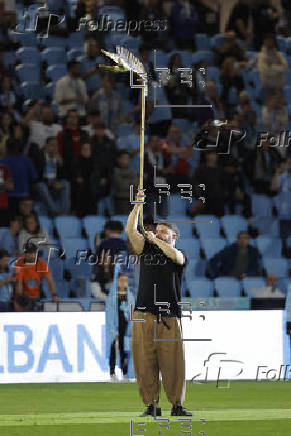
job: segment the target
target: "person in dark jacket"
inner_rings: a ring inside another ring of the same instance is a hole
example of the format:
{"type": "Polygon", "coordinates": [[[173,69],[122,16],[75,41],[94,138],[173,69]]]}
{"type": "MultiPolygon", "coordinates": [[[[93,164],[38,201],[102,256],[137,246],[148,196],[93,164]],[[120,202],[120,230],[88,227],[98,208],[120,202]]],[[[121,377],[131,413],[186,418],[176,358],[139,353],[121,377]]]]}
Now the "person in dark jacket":
{"type": "Polygon", "coordinates": [[[64,162],[58,151],[58,142],[56,137],[51,137],[47,139],[45,150],[40,150],[38,154],[38,159],[34,162],[37,169],[38,170],[39,180],[37,187],[38,192],[47,210],[48,215],[54,216],[59,214],[68,213],[70,209],[70,184],[68,180],[66,180],[66,174],[64,162]]]}
{"type": "Polygon", "coordinates": [[[250,238],[248,232],[244,231],[239,231],[237,238],[237,242],[227,246],[210,259],[207,266],[208,275],[212,278],[223,276],[228,276],[242,279],[248,276],[260,276],[262,272],[261,263],[261,257],[259,251],[248,243],[250,238]]]}
{"type": "Polygon", "coordinates": [[[73,161],[78,155],[82,144],[87,140],[88,136],[87,132],[82,129],[79,124],[78,112],[73,109],[68,111],[67,116],[66,124],[63,131],[58,134],[59,151],[63,159],[65,166],[66,175],[69,181],[71,174],[73,161]]]}
{"type": "Polygon", "coordinates": [[[106,180],[101,178],[101,174],[95,159],[92,158],[92,147],[91,142],[87,141],[81,145],[81,149],[78,157],[74,160],[72,176],[72,185],[73,196],[75,199],[75,207],[77,216],[82,217],[86,215],[96,214],[98,198],[103,186],[106,184],[106,180]]]}

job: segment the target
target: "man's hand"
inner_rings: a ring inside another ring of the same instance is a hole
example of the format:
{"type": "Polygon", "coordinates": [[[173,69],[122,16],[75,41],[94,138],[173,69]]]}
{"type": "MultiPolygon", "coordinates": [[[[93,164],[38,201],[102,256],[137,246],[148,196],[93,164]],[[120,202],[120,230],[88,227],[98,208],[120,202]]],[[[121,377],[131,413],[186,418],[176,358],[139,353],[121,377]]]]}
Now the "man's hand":
{"type": "Polygon", "coordinates": [[[59,302],[60,301],[58,296],[57,295],[53,295],[52,300],[54,302],[59,302]]]}
{"type": "Polygon", "coordinates": [[[157,238],[155,234],[151,231],[146,231],[145,233],[149,241],[155,242],[153,241],[157,239],[157,238]]]}
{"type": "Polygon", "coordinates": [[[144,203],[145,201],[145,195],[144,191],[138,190],[138,192],[137,192],[135,197],[135,201],[138,201],[144,203]]]}

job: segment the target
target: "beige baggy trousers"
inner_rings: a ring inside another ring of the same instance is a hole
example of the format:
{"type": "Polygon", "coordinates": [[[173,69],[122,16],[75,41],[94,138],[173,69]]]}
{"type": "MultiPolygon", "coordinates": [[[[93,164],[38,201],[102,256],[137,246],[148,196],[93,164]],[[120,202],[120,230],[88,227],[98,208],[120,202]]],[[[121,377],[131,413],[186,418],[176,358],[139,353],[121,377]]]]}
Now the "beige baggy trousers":
{"type": "Polygon", "coordinates": [[[139,388],[139,392],[142,399],[145,404],[154,404],[154,399],[158,406],[161,387],[160,383],[159,374],[161,371],[163,385],[168,399],[173,405],[178,404],[182,404],[185,399],[186,386],[185,375],[185,360],[184,343],[182,340],[182,330],[181,319],[174,317],[162,316],[158,323],[158,316],[148,312],[134,311],[133,315],[133,319],[144,319],[145,322],[133,321],[132,332],[132,352],[135,375],[139,388]]]}

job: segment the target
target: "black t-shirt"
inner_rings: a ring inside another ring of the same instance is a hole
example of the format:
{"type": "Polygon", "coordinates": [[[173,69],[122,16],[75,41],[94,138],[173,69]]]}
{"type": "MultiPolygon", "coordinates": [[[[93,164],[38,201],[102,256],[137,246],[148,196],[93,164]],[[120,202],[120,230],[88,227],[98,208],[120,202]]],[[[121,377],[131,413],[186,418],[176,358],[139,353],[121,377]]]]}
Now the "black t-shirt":
{"type": "Polygon", "coordinates": [[[152,243],[145,239],[144,249],[140,256],[140,272],[138,293],[134,311],[135,310],[146,312],[150,312],[156,315],[167,316],[175,316],[181,319],[181,305],[177,304],[181,301],[181,285],[183,272],[188,262],[185,252],[182,250],[185,260],[184,265],[180,265],[174,262],[168,257],[163,252],[156,244],[152,243]],[[154,297],[154,284],[156,284],[156,305],[154,297]],[[168,303],[171,305],[162,304],[158,304],[159,302],[164,303],[168,303]]]}

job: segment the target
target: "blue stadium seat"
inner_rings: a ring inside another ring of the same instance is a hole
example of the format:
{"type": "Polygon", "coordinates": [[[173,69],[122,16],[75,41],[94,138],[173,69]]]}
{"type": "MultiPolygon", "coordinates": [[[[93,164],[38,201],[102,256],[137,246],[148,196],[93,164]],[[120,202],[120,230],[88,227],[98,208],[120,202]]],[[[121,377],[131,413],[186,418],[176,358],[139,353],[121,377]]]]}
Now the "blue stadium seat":
{"type": "Polygon", "coordinates": [[[286,38],[286,51],[288,55],[291,55],[291,37],[287,37],[289,38],[286,38]]]}
{"type": "Polygon", "coordinates": [[[288,105],[291,104],[291,86],[287,85],[288,86],[284,86],[283,90],[284,98],[285,98],[288,105]]]}
{"type": "MultiPolygon", "coordinates": [[[[169,59],[169,55],[166,53],[160,50],[156,50],[156,66],[159,67],[163,67],[163,68],[168,66],[169,59]]],[[[154,63],[154,50],[152,50],[150,56],[150,61],[154,63]]]]}
{"type": "Polygon", "coordinates": [[[204,278],[197,278],[190,281],[189,284],[190,289],[191,297],[202,297],[206,298],[213,297],[213,293],[214,289],[213,283],[211,280],[204,278]]]}
{"type": "Polygon", "coordinates": [[[73,61],[78,60],[79,57],[84,56],[84,48],[82,47],[76,47],[78,48],[73,48],[68,51],[67,54],[67,61],[73,61]]]}
{"type": "MultiPolygon", "coordinates": [[[[90,309],[88,308],[91,295],[91,284],[90,280],[83,278],[77,278],[72,280],[68,283],[69,287],[70,294],[74,296],[74,298],[78,299],[80,302],[85,310],[87,311],[90,309]],[[81,302],[79,299],[83,299],[82,300],[81,302]]],[[[72,299],[71,301],[77,301],[72,299]]]]}
{"type": "Polygon", "coordinates": [[[89,248],[88,244],[88,240],[83,238],[61,238],[61,243],[62,247],[65,251],[66,259],[70,259],[73,258],[75,259],[78,254],[78,251],[85,250],[89,248]]]}
{"type": "Polygon", "coordinates": [[[217,253],[223,249],[226,245],[226,241],[224,238],[220,237],[221,238],[201,238],[201,246],[203,249],[205,253],[206,259],[210,259],[211,258],[217,253]]]}
{"type": "Polygon", "coordinates": [[[57,48],[55,47],[49,47],[42,51],[41,54],[42,60],[47,62],[48,66],[49,65],[61,64],[65,62],[66,56],[66,52],[64,48],[62,47],[57,48]]]}
{"type": "Polygon", "coordinates": [[[21,82],[35,82],[39,83],[40,81],[40,66],[36,64],[19,64],[15,69],[16,73],[18,77],[21,82]]]}
{"type": "Polygon", "coordinates": [[[74,49],[82,47],[84,47],[84,45],[85,41],[83,32],[72,32],[74,33],[70,33],[69,37],[67,40],[67,45],[69,49],[74,49]]]}
{"type": "Polygon", "coordinates": [[[46,73],[47,77],[51,79],[54,83],[63,77],[66,76],[67,72],[67,68],[66,64],[54,64],[56,65],[52,65],[47,68],[46,73]]]}
{"type": "Polygon", "coordinates": [[[258,52],[256,51],[247,51],[246,53],[248,60],[249,60],[258,54],[258,52]]]}
{"type": "Polygon", "coordinates": [[[117,21],[118,20],[124,20],[125,18],[125,13],[123,9],[117,6],[112,5],[105,5],[100,8],[99,11],[98,10],[100,16],[103,15],[105,16],[106,15],[110,16],[110,19],[113,20],[117,21]]]}
{"type": "Polygon", "coordinates": [[[264,287],[265,285],[265,279],[260,277],[247,277],[242,280],[243,288],[245,292],[248,296],[253,297],[256,295],[256,291],[259,289],[264,287]]]}
{"type": "Polygon", "coordinates": [[[236,239],[239,232],[240,231],[247,231],[248,225],[247,220],[244,218],[240,216],[236,215],[226,215],[221,218],[221,222],[227,239],[232,240],[236,239]]]}
{"type": "Polygon", "coordinates": [[[288,55],[287,58],[288,66],[290,69],[291,65],[291,55],[288,55]]]}
{"type": "Polygon", "coordinates": [[[74,258],[70,258],[65,260],[65,268],[70,272],[71,276],[72,279],[81,278],[85,278],[90,280],[91,276],[92,269],[92,265],[88,264],[90,263],[83,260],[79,262],[81,264],[77,264],[74,258]]]}
{"type": "Polygon", "coordinates": [[[219,238],[220,236],[220,223],[219,219],[212,215],[196,215],[194,219],[195,219],[195,225],[196,231],[200,238],[219,238]],[[200,221],[206,221],[204,222],[198,222],[200,221]]]}
{"type": "Polygon", "coordinates": [[[46,230],[49,236],[49,237],[53,238],[54,237],[53,228],[53,223],[52,219],[46,216],[39,216],[40,225],[42,229],[46,230]]]}
{"type": "Polygon", "coordinates": [[[42,100],[45,98],[45,94],[43,86],[39,84],[41,83],[35,82],[23,82],[20,86],[21,95],[27,100],[42,100]]]}
{"type": "Polygon", "coordinates": [[[264,216],[264,217],[268,216],[272,216],[272,212],[273,204],[271,198],[265,195],[257,194],[253,194],[252,197],[252,215],[255,216],[264,216]]]}
{"type": "Polygon", "coordinates": [[[200,258],[200,244],[198,239],[191,237],[193,238],[186,238],[182,237],[181,239],[178,239],[177,244],[177,249],[181,249],[185,250],[188,257],[191,258],[200,258]]]}
{"type": "Polygon", "coordinates": [[[261,235],[268,235],[276,237],[280,236],[279,235],[279,223],[277,219],[273,217],[264,217],[258,216],[260,217],[256,217],[252,220],[251,225],[256,228],[261,235]]]}
{"type": "Polygon", "coordinates": [[[46,38],[43,38],[42,44],[47,48],[60,48],[65,49],[66,47],[67,39],[62,37],[54,36],[50,35],[46,38]]]}
{"type": "Polygon", "coordinates": [[[196,48],[198,51],[201,50],[211,50],[211,42],[208,35],[203,33],[196,33],[195,36],[196,48]]]}
{"type": "Polygon", "coordinates": [[[15,65],[16,59],[15,52],[11,51],[7,51],[3,52],[3,62],[5,69],[10,69],[8,68],[15,65]]]}
{"type": "Polygon", "coordinates": [[[54,92],[56,83],[54,82],[49,82],[44,88],[45,95],[50,99],[53,100],[54,96],[54,92]]]}
{"type": "Polygon", "coordinates": [[[241,288],[240,281],[234,278],[228,277],[219,277],[214,280],[214,286],[218,293],[220,297],[240,297],[241,295],[241,288]]]}
{"type": "MultiPolygon", "coordinates": [[[[181,196],[176,194],[172,194],[168,196],[169,212],[169,214],[173,215],[175,214],[180,215],[184,215],[186,212],[186,207],[189,202],[187,199],[181,198],[181,196]]],[[[164,195],[166,194],[162,194],[160,195],[164,195]]],[[[163,188],[160,189],[164,190],[163,188]]]]}
{"type": "MultiPolygon", "coordinates": [[[[57,294],[60,299],[67,298],[68,298],[69,292],[69,287],[68,282],[65,281],[65,280],[55,281],[57,294]]],[[[51,294],[48,287],[47,282],[45,279],[43,282],[43,290],[46,296],[46,298],[51,298],[51,294]]]]}
{"type": "Polygon", "coordinates": [[[14,33],[12,31],[11,35],[14,38],[19,41],[23,48],[24,47],[36,47],[38,42],[36,34],[34,32],[14,33]]]}
{"type": "Polygon", "coordinates": [[[55,221],[55,226],[59,235],[60,239],[71,238],[81,238],[81,220],[74,216],[59,216],[55,218],[54,223],[55,221]]]}
{"type": "Polygon", "coordinates": [[[120,124],[117,129],[117,136],[120,137],[125,137],[133,133],[133,128],[132,124],[127,124],[123,123],[125,124],[120,124]]]}
{"type": "Polygon", "coordinates": [[[93,234],[95,238],[97,233],[99,233],[103,230],[104,226],[104,225],[107,220],[104,216],[93,215],[89,215],[85,217],[84,217],[82,221],[83,225],[84,228],[88,237],[93,234]]]}
{"type": "Polygon", "coordinates": [[[208,50],[200,50],[193,54],[192,59],[192,64],[196,64],[202,61],[206,61],[208,65],[213,66],[214,64],[214,55],[212,51],[208,50]]]}
{"type": "Polygon", "coordinates": [[[286,38],[285,38],[281,36],[277,36],[276,38],[278,46],[280,51],[284,53],[286,52],[286,38]]]}
{"type": "Polygon", "coordinates": [[[258,250],[259,250],[263,257],[266,257],[281,258],[282,252],[282,242],[280,238],[276,238],[269,236],[265,235],[261,235],[257,237],[256,241],[258,250]]]}
{"type": "Polygon", "coordinates": [[[215,48],[219,47],[225,43],[226,39],[224,35],[225,34],[217,34],[213,36],[211,42],[212,47],[215,48]]]}
{"type": "Polygon", "coordinates": [[[57,258],[51,258],[49,262],[49,268],[55,281],[60,281],[64,280],[63,274],[64,276],[64,271],[65,261],[61,259],[57,258]]]}
{"type": "Polygon", "coordinates": [[[188,283],[190,281],[197,277],[205,277],[206,261],[202,259],[196,259],[190,258],[189,263],[186,268],[186,277],[188,283]]]}
{"type": "Polygon", "coordinates": [[[206,70],[206,77],[207,81],[214,81],[217,87],[220,85],[220,73],[219,68],[215,67],[210,67],[209,65],[206,70]]]}
{"type": "Polygon", "coordinates": [[[287,259],[281,258],[282,259],[274,258],[263,258],[263,264],[266,269],[268,275],[269,274],[274,274],[279,278],[284,278],[288,277],[288,263],[287,259]]]}
{"type": "Polygon", "coordinates": [[[41,58],[39,50],[35,47],[25,47],[21,48],[15,52],[16,60],[21,62],[23,64],[28,64],[32,62],[32,60],[34,64],[39,64],[41,58]]]}

